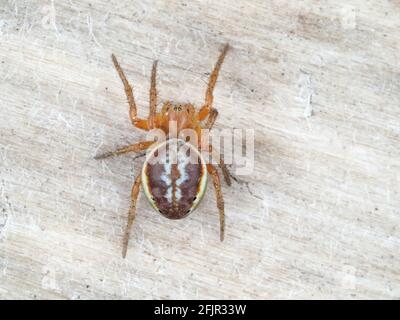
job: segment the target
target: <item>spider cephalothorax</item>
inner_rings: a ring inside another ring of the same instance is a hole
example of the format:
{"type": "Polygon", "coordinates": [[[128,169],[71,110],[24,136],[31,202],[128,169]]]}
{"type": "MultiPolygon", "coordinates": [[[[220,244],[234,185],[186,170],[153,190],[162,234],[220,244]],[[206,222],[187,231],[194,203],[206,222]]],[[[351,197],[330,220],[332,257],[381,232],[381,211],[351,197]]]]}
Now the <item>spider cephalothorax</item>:
{"type": "MultiPolygon", "coordinates": [[[[145,194],[153,207],[164,216],[171,219],[182,219],[194,210],[202,198],[206,189],[207,179],[207,173],[211,176],[216,192],[220,221],[220,239],[223,240],[225,224],[224,213],[224,205],[220,181],[216,168],[210,163],[206,163],[200,151],[206,148],[217,160],[226,181],[230,185],[229,173],[222,159],[213,152],[212,145],[203,146],[201,139],[197,140],[195,145],[189,143],[182,139],[168,138],[164,141],[145,141],[130,145],[112,152],[107,152],[94,158],[101,159],[130,152],[141,152],[148,149],[151,151],[146,159],[141,173],[136,177],[131,194],[131,206],[123,242],[123,257],[126,256],[129,234],[136,215],[136,203],[141,183],[145,194]]],[[[205,102],[198,112],[193,104],[175,104],[171,102],[165,102],[160,112],[157,112],[156,72],[157,66],[157,60],[153,64],[151,78],[150,101],[150,111],[147,119],[138,119],[137,110],[131,87],[115,56],[111,55],[114,65],[123,83],[129,106],[129,115],[134,126],[147,131],[154,129],[161,129],[167,137],[171,137],[170,133],[172,122],[177,135],[185,129],[191,129],[201,138],[201,129],[211,129],[218,114],[217,110],[212,106],[213,100],[213,92],[221,66],[229,47],[226,43],[211,74],[205,97],[205,102]]]]}
{"type": "Polygon", "coordinates": [[[169,102],[165,102],[161,112],[158,116],[158,120],[159,126],[165,133],[169,132],[170,122],[176,122],[176,126],[178,132],[184,129],[202,129],[197,118],[196,119],[195,109],[192,104],[173,104],[169,102]]]}

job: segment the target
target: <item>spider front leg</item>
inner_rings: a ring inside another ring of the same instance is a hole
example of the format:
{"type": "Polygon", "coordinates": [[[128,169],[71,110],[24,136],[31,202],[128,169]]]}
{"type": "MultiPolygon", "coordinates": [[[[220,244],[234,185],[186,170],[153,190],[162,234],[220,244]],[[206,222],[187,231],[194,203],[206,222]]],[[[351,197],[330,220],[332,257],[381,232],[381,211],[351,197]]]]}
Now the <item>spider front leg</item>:
{"type": "Polygon", "coordinates": [[[148,120],[138,119],[137,116],[137,109],[134,98],[132,90],[132,86],[129,83],[114,54],[112,54],[112,60],[115,67],[124,86],[124,89],[128,100],[129,108],[130,106],[129,113],[129,114],[132,124],[140,129],[149,130],[148,124],[148,120]]]}
{"type": "Polygon", "coordinates": [[[149,148],[154,142],[155,141],[144,141],[146,142],[141,142],[124,147],[117,150],[116,151],[108,152],[95,156],[94,159],[98,160],[113,156],[115,156],[123,154],[130,152],[138,152],[143,151],[149,148]]]}
{"type": "Polygon", "coordinates": [[[129,239],[131,229],[135,219],[136,215],[136,208],[138,196],[140,188],[141,180],[141,176],[140,174],[136,177],[131,193],[131,204],[128,216],[128,220],[126,228],[124,234],[122,248],[122,255],[124,259],[126,256],[129,239]]]}
{"type": "Polygon", "coordinates": [[[219,73],[221,67],[227,52],[229,48],[229,44],[226,44],[223,49],[213,70],[210,76],[205,98],[205,103],[198,113],[198,120],[202,121],[203,120],[205,119],[210,112],[212,108],[213,98],[213,93],[215,86],[219,73]]]}
{"type": "Polygon", "coordinates": [[[156,127],[156,115],[157,109],[156,111],[157,105],[157,100],[156,79],[156,73],[158,60],[153,62],[151,77],[150,99],[150,107],[148,121],[148,125],[149,129],[152,129],[156,127]]]}
{"type": "Polygon", "coordinates": [[[215,188],[217,205],[219,211],[220,229],[220,240],[223,241],[224,239],[225,223],[224,204],[220,181],[218,173],[216,169],[213,165],[209,164],[207,164],[207,169],[213,180],[214,188],[215,188]]]}

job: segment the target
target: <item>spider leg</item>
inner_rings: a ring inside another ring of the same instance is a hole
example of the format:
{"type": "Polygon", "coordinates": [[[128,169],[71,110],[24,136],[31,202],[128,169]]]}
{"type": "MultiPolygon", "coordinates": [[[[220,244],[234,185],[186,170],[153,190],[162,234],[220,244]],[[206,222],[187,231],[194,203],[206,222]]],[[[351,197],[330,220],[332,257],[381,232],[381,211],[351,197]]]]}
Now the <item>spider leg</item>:
{"type": "Polygon", "coordinates": [[[131,193],[131,204],[129,212],[127,225],[124,233],[122,251],[122,255],[124,259],[126,256],[129,239],[131,229],[135,219],[136,215],[136,205],[140,188],[141,179],[141,175],[140,174],[136,177],[131,193]]]}
{"type": "Polygon", "coordinates": [[[154,142],[155,141],[144,141],[146,142],[141,142],[134,144],[118,149],[115,151],[108,152],[95,156],[94,159],[98,160],[113,156],[115,156],[123,154],[130,152],[138,152],[143,151],[150,147],[154,142]]]}
{"type": "Polygon", "coordinates": [[[141,129],[148,130],[148,125],[147,120],[139,119],[137,117],[137,109],[132,90],[132,86],[129,83],[125,75],[114,54],[112,54],[112,60],[115,67],[124,86],[124,89],[128,100],[129,108],[130,106],[129,113],[129,114],[132,124],[137,127],[141,129]]]}
{"type": "Polygon", "coordinates": [[[217,206],[219,211],[220,227],[220,240],[223,241],[224,239],[225,223],[224,204],[220,181],[219,176],[216,169],[213,165],[209,164],[207,164],[207,169],[209,173],[212,177],[215,190],[216,194],[217,206]]]}
{"type": "Polygon", "coordinates": [[[209,148],[209,153],[211,153],[212,157],[218,161],[218,164],[222,171],[224,178],[224,179],[228,186],[231,186],[231,181],[230,177],[231,175],[220,154],[219,154],[214,150],[212,145],[210,144],[209,143],[208,150],[209,148]]]}
{"type": "MultiPolygon", "coordinates": [[[[231,184],[230,175],[229,171],[220,155],[216,153],[211,144],[209,144],[208,148],[213,157],[218,160],[219,167],[220,167],[222,171],[224,176],[224,179],[229,187],[231,184]]],[[[213,126],[218,115],[218,111],[217,110],[213,108],[210,112],[209,116],[205,125],[203,129],[207,129],[210,130],[213,126]]]]}
{"type": "Polygon", "coordinates": [[[157,109],[156,111],[157,103],[157,98],[156,81],[156,77],[157,65],[158,61],[157,60],[153,62],[151,77],[150,99],[150,108],[148,120],[148,125],[149,129],[153,129],[155,127],[156,115],[157,109]]]}
{"type": "Polygon", "coordinates": [[[217,109],[213,108],[212,108],[209,113],[209,115],[205,124],[203,128],[206,129],[211,130],[215,122],[218,115],[218,113],[217,109]]]}
{"type": "Polygon", "coordinates": [[[225,45],[211,74],[210,77],[206,93],[205,99],[205,103],[200,110],[198,114],[198,118],[200,121],[205,119],[208,114],[209,114],[211,109],[212,109],[213,97],[213,92],[218,76],[221,67],[224,60],[226,54],[229,48],[229,44],[225,44],[225,45]]]}

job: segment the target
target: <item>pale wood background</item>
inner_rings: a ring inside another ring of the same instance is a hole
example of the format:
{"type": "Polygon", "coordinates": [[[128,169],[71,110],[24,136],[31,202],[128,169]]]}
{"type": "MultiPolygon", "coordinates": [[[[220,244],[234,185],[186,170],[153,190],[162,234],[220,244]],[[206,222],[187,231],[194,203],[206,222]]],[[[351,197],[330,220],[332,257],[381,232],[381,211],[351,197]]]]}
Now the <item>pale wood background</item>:
{"type": "Polygon", "coordinates": [[[308,1],[109,1],[14,1],[0,0],[0,297],[5,299],[180,298],[400,298],[400,173],[400,0],[308,1]],[[255,173],[244,177],[230,188],[223,186],[226,202],[227,230],[225,242],[219,242],[217,209],[211,183],[205,199],[193,215],[181,221],[169,221],[152,210],[142,194],[126,261],[121,258],[121,240],[126,221],[131,186],[143,160],[132,161],[132,155],[99,162],[93,160],[94,154],[144,138],[144,134],[130,125],[124,91],[110,60],[112,51],[116,54],[134,86],[141,116],[147,114],[150,69],[153,59],[159,59],[158,87],[160,98],[201,104],[210,70],[224,42],[230,42],[233,48],[227,57],[215,93],[215,104],[221,113],[215,128],[255,128],[255,173]]]}

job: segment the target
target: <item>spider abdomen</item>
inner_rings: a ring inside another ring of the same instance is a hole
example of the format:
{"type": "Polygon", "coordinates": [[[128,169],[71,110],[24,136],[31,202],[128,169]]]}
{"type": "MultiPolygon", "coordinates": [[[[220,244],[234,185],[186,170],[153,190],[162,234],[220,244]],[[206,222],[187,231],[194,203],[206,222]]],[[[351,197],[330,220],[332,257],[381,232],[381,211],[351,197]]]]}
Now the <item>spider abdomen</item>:
{"type": "Polygon", "coordinates": [[[167,218],[174,219],[179,219],[183,218],[193,211],[200,201],[205,191],[207,180],[207,174],[206,163],[198,150],[190,144],[178,139],[170,139],[152,149],[144,164],[142,172],[142,182],[145,193],[150,202],[154,208],[167,218]]]}

